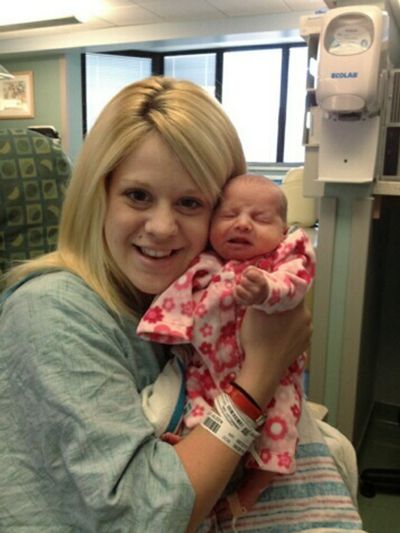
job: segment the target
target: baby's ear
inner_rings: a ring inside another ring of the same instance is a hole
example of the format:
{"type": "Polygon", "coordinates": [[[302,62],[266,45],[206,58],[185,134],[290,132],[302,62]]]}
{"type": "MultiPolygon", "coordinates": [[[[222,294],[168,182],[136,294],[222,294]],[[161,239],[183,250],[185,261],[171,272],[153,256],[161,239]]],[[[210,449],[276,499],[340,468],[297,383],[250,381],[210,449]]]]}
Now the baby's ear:
{"type": "Polygon", "coordinates": [[[289,226],[285,225],[284,227],[283,234],[286,236],[287,235],[289,230],[289,226]]]}

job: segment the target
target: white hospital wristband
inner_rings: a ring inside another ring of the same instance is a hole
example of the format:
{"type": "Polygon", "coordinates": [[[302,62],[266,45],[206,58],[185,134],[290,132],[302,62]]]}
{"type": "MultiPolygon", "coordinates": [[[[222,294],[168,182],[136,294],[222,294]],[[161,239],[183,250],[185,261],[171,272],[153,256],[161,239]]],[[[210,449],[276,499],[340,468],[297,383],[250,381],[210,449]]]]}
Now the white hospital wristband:
{"type": "Polygon", "coordinates": [[[236,407],[231,398],[226,393],[221,393],[215,398],[214,403],[218,414],[225,419],[245,436],[250,435],[254,439],[260,435],[260,434],[257,430],[256,422],[253,420],[238,409],[236,407]]]}
{"type": "Polygon", "coordinates": [[[247,451],[254,441],[254,437],[250,434],[244,435],[239,429],[232,425],[224,418],[212,410],[211,410],[201,425],[203,427],[218,438],[234,451],[240,455],[244,455],[247,451]]]}

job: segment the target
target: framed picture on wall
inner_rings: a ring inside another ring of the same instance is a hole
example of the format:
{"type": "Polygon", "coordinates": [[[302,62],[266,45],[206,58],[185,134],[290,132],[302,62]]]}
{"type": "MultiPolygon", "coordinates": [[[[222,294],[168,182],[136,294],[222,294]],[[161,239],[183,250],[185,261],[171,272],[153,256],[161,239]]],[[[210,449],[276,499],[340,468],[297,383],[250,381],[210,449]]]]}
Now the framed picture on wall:
{"type": "Polygon", "coordinates": [[[0,80],[0,119],[17,119],[34,118],[34,102],[33,79],[33,75],[32,71],[28,71],[24,72],[13,72],[14,79],[0,80]]]}

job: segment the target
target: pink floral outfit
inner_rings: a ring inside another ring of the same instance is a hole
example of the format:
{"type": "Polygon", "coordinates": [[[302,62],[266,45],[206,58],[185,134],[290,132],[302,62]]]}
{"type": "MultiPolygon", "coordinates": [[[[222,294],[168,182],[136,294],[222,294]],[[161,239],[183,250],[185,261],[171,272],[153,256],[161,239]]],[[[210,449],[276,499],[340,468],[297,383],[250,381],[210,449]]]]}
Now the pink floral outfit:
{"type": "MultiPolygon", "coordinates": [[[[203,253],[194,261],[186,272],[155,300],[140,322],[137,331],[139,335],[153,341],[170,344],[190,343],[195,349],[186,371],[187,404],[185,410],[184,423],[187,428],[191,428],[203,421],[215,398],[237,375],[245,355],[240,346],[239,331],[246,308],[236,304],[233,295],[233,289],[244,269],[250,265],[254,265],[264,272],[269,288],[269,295],[264,304],[253,306],[270,314],[287,310],[294,307],[302,300],[312,281],[315,271],[315,255],[309,238],[303,230],[298,229],[288,234],[286,239],[271,253],[243,262],[232,260],[224,264],[214,253],[203,253]]],[[[306,356],[302,354],[287,370],[280,382],[273,399],[267,406],[267,418],[260,435],[250,450],[246,466],[282,473],[289,473],[295,470],[294,456],[298,439],[297,425],[301,412],[302,390],[302,376],[306,356]]]]}

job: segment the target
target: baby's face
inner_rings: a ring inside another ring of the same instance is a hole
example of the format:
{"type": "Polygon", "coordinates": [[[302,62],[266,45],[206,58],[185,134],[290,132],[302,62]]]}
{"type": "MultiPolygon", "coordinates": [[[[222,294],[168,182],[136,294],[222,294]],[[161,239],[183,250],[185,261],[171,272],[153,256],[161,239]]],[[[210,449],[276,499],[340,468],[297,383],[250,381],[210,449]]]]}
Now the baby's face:
{"type": "Polygon", "coordinates": [[[223,198],[216,210],[211,223],[210,234],[210,241],[214,250],[225,260],[247,260],[273,251],[284,239],[288,228],[279,213],[279,191],[256,182],[235,179],[225,187],[223,198]]]}

